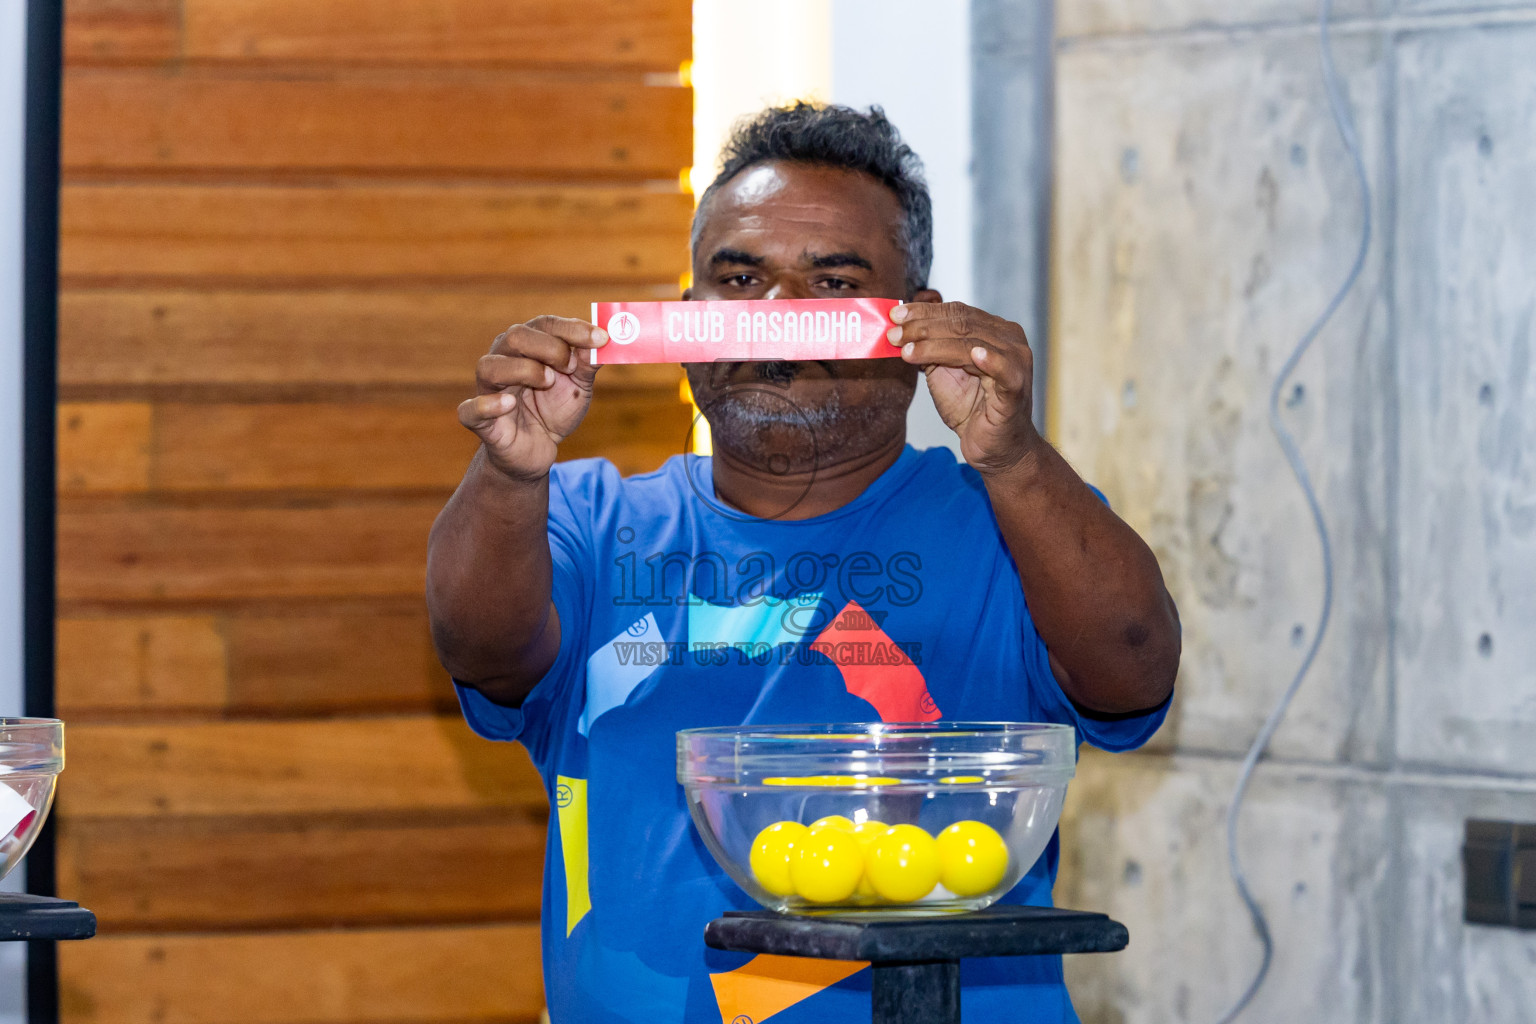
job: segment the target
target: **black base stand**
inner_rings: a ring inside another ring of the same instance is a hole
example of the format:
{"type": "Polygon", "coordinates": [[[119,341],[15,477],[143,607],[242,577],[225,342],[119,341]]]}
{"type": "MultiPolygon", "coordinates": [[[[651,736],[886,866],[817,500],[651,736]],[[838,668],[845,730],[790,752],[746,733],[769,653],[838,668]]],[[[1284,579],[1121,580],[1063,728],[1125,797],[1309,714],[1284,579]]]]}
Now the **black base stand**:
{"type": "Polygon", "coordinates": [[[96,933],[96,918],[92,912],[71,901],[17,893],[0,892],[0,941],[45,940],[70,940],[90,938],[96,933]]]}
{"type": "Polygon", "coordinates": [[[1112,952],[1128,945],[1127,928],[1102,914],[1050,908],[995,905],[978,912],[932,915],[858,915],[788,916],[768,911],[731,912],[711,922],[705,929],[705,944],[723,950],[871,962],[873,1024],[960,1024],[959,959],[977,957],[1112,952]]]}

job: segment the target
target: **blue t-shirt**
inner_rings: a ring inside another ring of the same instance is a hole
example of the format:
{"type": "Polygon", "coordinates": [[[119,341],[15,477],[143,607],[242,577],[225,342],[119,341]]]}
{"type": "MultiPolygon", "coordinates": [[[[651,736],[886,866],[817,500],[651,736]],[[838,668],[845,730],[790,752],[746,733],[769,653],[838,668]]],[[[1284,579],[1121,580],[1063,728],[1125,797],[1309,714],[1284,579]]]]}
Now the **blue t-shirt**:
{"type": "MultiPolygon", "coordinates": [[[[463,713],[482,737],[523,742],[544,779],[552,807],[543,889],[543,960],[547,999],[553,1021],[726,1024],[868,1022],[870,971],[832,962],[722,952],[703,945],[704,925],[728,909],[758,909],[715,863],[694,830],[675,773],[675,733],[682,728],[720,725],[933,720],[1003,720],[1072,723],[1081,739],[1108,750],[1132,749],[1152,736],[1167,708],[1109,722],[1082,717],[1056,683],[980,477],[945,450],[906,449],[896,463],[851,503],[831,513],[800,521],[752,519],[715,500],[709,459],[676,456],[657,472],[625,480],[607,460],[578,460],[553,467],[548,530],[553,562],[553,599],[563,630],[558,659],[519,709],[505,708],[460,687],[463,713]]],[[[966,1021],[1076,1022],[1056,956],[966,961],[961,968],[966,1021]]],[[[1057,838],[1006,898],[1008,902],[1049,905],[1059,855],[1057,838]]]]}

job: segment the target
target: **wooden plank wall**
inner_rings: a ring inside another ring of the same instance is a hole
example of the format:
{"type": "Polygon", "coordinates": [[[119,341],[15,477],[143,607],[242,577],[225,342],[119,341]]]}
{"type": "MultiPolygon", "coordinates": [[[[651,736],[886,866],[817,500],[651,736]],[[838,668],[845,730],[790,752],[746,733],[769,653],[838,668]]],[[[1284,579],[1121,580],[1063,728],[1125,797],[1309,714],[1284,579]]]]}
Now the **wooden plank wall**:
{"type": "MultiPolygon", "coordinates": [[[[543,311],[580,316],[594,297],[675,298],[692,202],[677,186],[691,151],[691,94],[677,75],[691,48],[689,0],[68,0],[62,228],[58,706],[70,729],[59,803],[59,890],[99,913],[101,937],[61,948],[62,1000],[67,1024],[214,1024],[529,1021],[541,1008],[537,929],[546,809],[541,783],[519,750],[470,736],[430,648],[421,601],[426,530],[474,449],[453,408],[471,390],[474,360],[505,325],[543,311]]],[[[608,455],[627,473],[651,468],[683,446],[689,420],[674,368],[607,368],[589,420],[565,447],[565,456],[608,455]]]]}

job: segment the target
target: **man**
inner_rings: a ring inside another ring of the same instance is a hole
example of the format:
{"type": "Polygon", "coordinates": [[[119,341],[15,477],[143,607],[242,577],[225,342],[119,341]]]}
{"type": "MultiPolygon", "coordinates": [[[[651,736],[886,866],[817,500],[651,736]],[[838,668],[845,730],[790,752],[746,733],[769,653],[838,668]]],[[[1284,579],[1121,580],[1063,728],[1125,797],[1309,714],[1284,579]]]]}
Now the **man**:
{"type": "MultiPolygon", "coordinates": [[[[888,336],[900,359],[687,365],[688,380],[713,433],[713,459],[675,458],[655,473],[623,481],[606,460],[552,464],[589,404],[603,331],[585,322],[544,316],[509,329],[477,365],[477,392],[458,412],[483,445],[431,533],[427,591],[439,656],[458,682],[466,718],[482,736],[526,744],[555,804],[545,867],[543,945],[548,1000],[554,1021],[759,1021],[868,1021],[869,971],[832,982],[809,962],[706,950],[701,931],[721,911],[753,905],[717,868],[694,831],[675,780],[675,730],[706,725],[927,719],[1067,722],[1098,747],[1123,750],[1144,743],[1165,717],[1180,653],[1176,613],[1151,551],[1039,436],[1031,421],[1032,356],[1022,328],[930,290],[931,208],[918,161],[880,111],[801,105],[767,111],[738,130],[694,218],[692,299],[899,297],[888,336]],[[833,624],[901,656],[868,701],[846,686],[859,646],[840,663],[810,645],[833,624]],[[920,452],[905,445],[905,416],[921,371],[940,414],[959,437],[966,466],[944,449],[920,452]],[[660,666],[622,657],[623,643],[671,643],[660,666]]],[[[967,1020],[1073,1021],[1057,958],[1016,958],[964,964],[964,1008],[967,1020]]],[[[1007,899],[1049,905],[1058,855],[1056,840],[1007,899]]]]}

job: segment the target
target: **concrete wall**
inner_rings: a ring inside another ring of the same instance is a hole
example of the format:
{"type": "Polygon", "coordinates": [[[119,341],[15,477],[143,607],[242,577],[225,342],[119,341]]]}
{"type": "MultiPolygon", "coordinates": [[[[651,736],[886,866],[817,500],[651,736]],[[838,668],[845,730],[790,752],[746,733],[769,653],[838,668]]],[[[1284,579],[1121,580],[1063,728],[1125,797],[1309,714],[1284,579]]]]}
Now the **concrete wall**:
{"type": "MultiPolygon", "coordinates": [[[[1244,1020],[1271,1022],[1528,1022],[1536,1019],[1536,934],[1461,925],[1460,837],[1467,816],[1536,818],[1536,191],[1536,4],[1339,0],[1335,50],[1365,149],[1379,227],[1362,281],[1302,366],[1283,412],[1312,468],[1336,548],[1338,604],[1319,659],[1249,796],[1240,846],[1279,946],[1271,979],[1244,1020]]],[[[1314,3],[1297,0],[1073,0],[1056,6],[1051,336],[1054,440],[1156,548],[1184,618],[1185,660],[1172,719],[1147,753],[1115,757],[1086,752],[1065,819],[1060,903],[1108,910],[1131,927],[1130,950],[1070,961],[1068,976],[1085,1021],[1212,1021],[1241,991],[1258,959],[1258,945],[1225,872],[1222,821],[1242,752],[1297,665],[1319,607],[1320,557],[1303,502],[1266,424],[1265,396],[1280,361],[1347,271],[1362,211],[1321,87],[1314,3]]],[[[1024,75],[1028,39],[1003,56],[981,44],[973,50],[978,96],[1024,75]]],[[[1007,269],[1008,241],[989,231],[985,195],[978,195],[977,280],[1007,269]]],[[[1018,0],[978,0],[977,18],[1027,26],[1036,5],[1018,0]]],[[[977,169],[979,183],[1019,169],[1017,152],[977,169]]]]}

